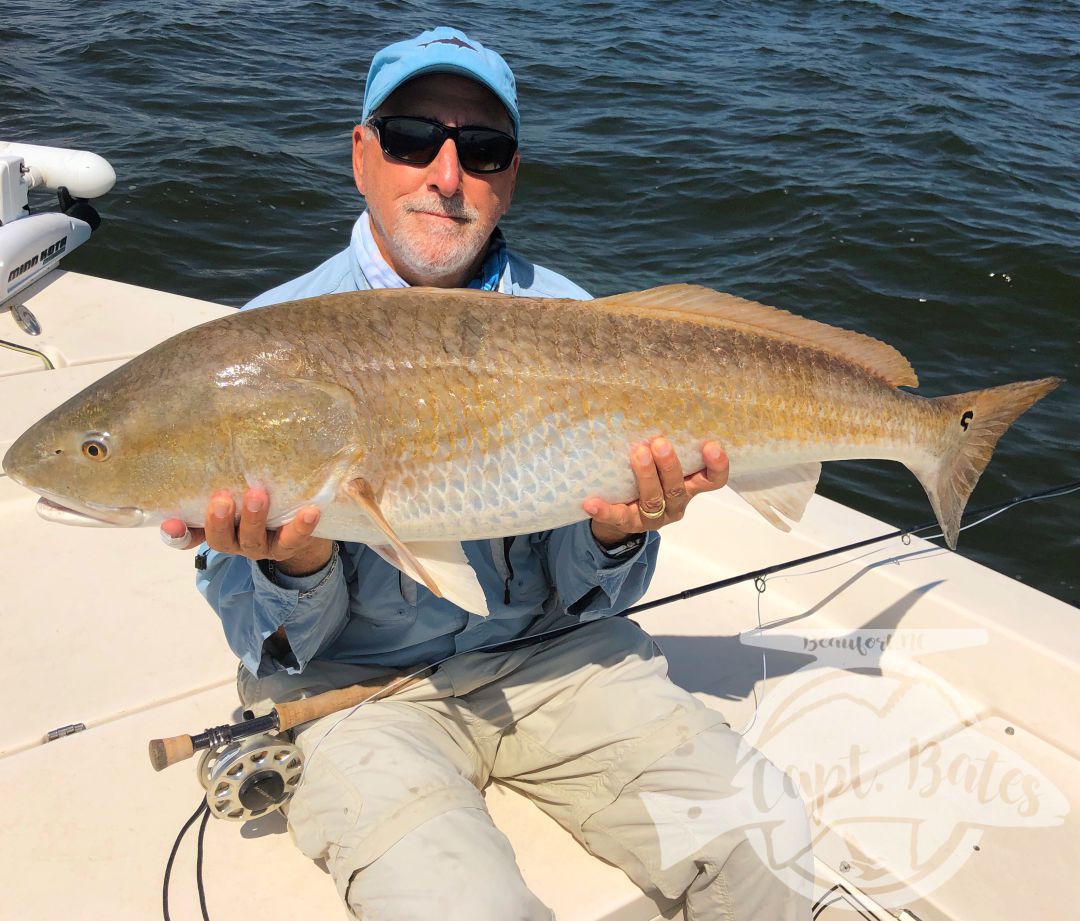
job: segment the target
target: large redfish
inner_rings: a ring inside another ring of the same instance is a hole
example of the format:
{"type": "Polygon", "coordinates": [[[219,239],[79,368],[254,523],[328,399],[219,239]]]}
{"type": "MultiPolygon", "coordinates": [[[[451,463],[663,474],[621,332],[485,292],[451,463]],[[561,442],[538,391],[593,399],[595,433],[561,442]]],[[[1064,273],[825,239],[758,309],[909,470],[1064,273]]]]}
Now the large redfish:
{"type": "Polygon", "coordinates": [[[74,523],[151,524],[172,516],[200,526],[209,494],[258,484],[269,490],[272,526],[286,522],[307,502],[323,507],[317,534],[378,546],[397,565],[471,611],[487,612],[481,593],[457,542],[550,529],[582,519],[585,497],[627,502],[637,494],[628,458],[632,446],[661,432],[670,439],[687,473],[703,467],[700,445],[707,438],[723,444],[730,458],[730,485],[778,528],[800,518],[826,460],[885,457],[905,464],[924,486],[950,547],[955,546],[961,513],[999,438],[1014,419],[1061,382],[1055,377],[930,400],[898,389],[918,385],[909,363],[894,348],[871,338],[700,287],[675,285],[587,301],[516,298],[470,290],[406,289],[339,294],[246,311],[181,332],[115,370],[40,420],[11,447],[2,464],[8,475],[45,497],[38,505],[45,516],[74,523]]]}

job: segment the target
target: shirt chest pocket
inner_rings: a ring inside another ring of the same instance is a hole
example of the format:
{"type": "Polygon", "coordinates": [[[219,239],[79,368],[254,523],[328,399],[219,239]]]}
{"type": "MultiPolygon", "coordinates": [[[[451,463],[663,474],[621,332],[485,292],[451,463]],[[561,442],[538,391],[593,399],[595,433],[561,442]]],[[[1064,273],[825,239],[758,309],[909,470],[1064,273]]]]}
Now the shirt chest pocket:
{"type": "Polygon", "coordinates": [[[411,645],[409,637],[417,618],[417,587],[413,581],[372,552],[367,552],[354,574],[355,583],[350,586],[350,632],[362,639],[366,651],[375,652],[392,650],[411,645]]]}
{"type": "Polygon", "coordinates": [[[491,556],[495,571],[501,583],[503,604],[536,608],[542,605],[553,590],[540,559],[526,537],[494,538],[490,543],[491,556]]]}

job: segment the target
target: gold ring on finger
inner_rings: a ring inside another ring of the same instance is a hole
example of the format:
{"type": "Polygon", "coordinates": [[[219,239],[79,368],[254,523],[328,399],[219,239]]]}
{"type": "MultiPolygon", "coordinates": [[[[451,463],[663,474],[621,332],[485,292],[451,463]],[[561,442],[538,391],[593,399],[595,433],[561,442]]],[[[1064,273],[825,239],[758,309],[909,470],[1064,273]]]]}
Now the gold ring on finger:
{"type": "Polygon", "coordinates": [[[654,511],[646,509],[645,505],[639,501],[639,510],[642,516],[649,520],[657,520],[663,517],[666,511],[666,501],[661,497],[659,507],[654,511]]]}

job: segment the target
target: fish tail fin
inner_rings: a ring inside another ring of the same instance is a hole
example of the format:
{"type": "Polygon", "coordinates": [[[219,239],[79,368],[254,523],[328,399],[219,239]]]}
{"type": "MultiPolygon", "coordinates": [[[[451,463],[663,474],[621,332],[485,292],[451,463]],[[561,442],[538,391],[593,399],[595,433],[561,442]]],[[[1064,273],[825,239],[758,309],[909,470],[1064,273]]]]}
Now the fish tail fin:
{"type": "Polygon", "coordinates": [[[998,441],[1013,422],[1036,402],[1061,384],[1063,378],[1051,377],[1033,381],[1014,383],[973,392],[935,398],[931,402],[945,420],[945,430],[935,459],[911,468],[925,489],[949,548],[955,550],[962,515],[970,495],[992,455],[998,441]]]}

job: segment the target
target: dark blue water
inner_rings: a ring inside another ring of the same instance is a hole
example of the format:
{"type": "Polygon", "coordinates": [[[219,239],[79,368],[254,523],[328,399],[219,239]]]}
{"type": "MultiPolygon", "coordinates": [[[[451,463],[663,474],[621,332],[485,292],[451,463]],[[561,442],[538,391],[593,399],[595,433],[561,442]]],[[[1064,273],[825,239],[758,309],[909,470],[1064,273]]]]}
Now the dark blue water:
{"type": "MultiPolygon", "coordinates": [[[[0,138],[88,148],[108,157],[118,171],[118,187],[99,203],[106,222],[92,243],[65,261],[73,269],[234,304],[307,269],[344,246],[360,205],[349,166],[349,142],[371,53],[384,44],[436,24],[456,25],[503,52],[518,76],[523,116],[523,165],[513,210],[504,227],[514,247],[600,294],[676,281],[695,281],[867,332],[895,345],[911,359],[929,396],[1055,373],[1073,380],[1022,418],[1005,438],[971,501],[976,507],[1080,476],[1080,179],[1080,1],[1036,2],[895,0],[678,2],[340,2],[8,2],[0,16],[0,138]]],[[[1080,597],[1080,493],[1065,500],[1027,505],[961,536],[960,552],[1075,603],[1080,597]]],[[[899,525],[927,520],[930,508],[914,479],[895,464],[852,463],[828,467],[821,491],[899,525]]]]}

